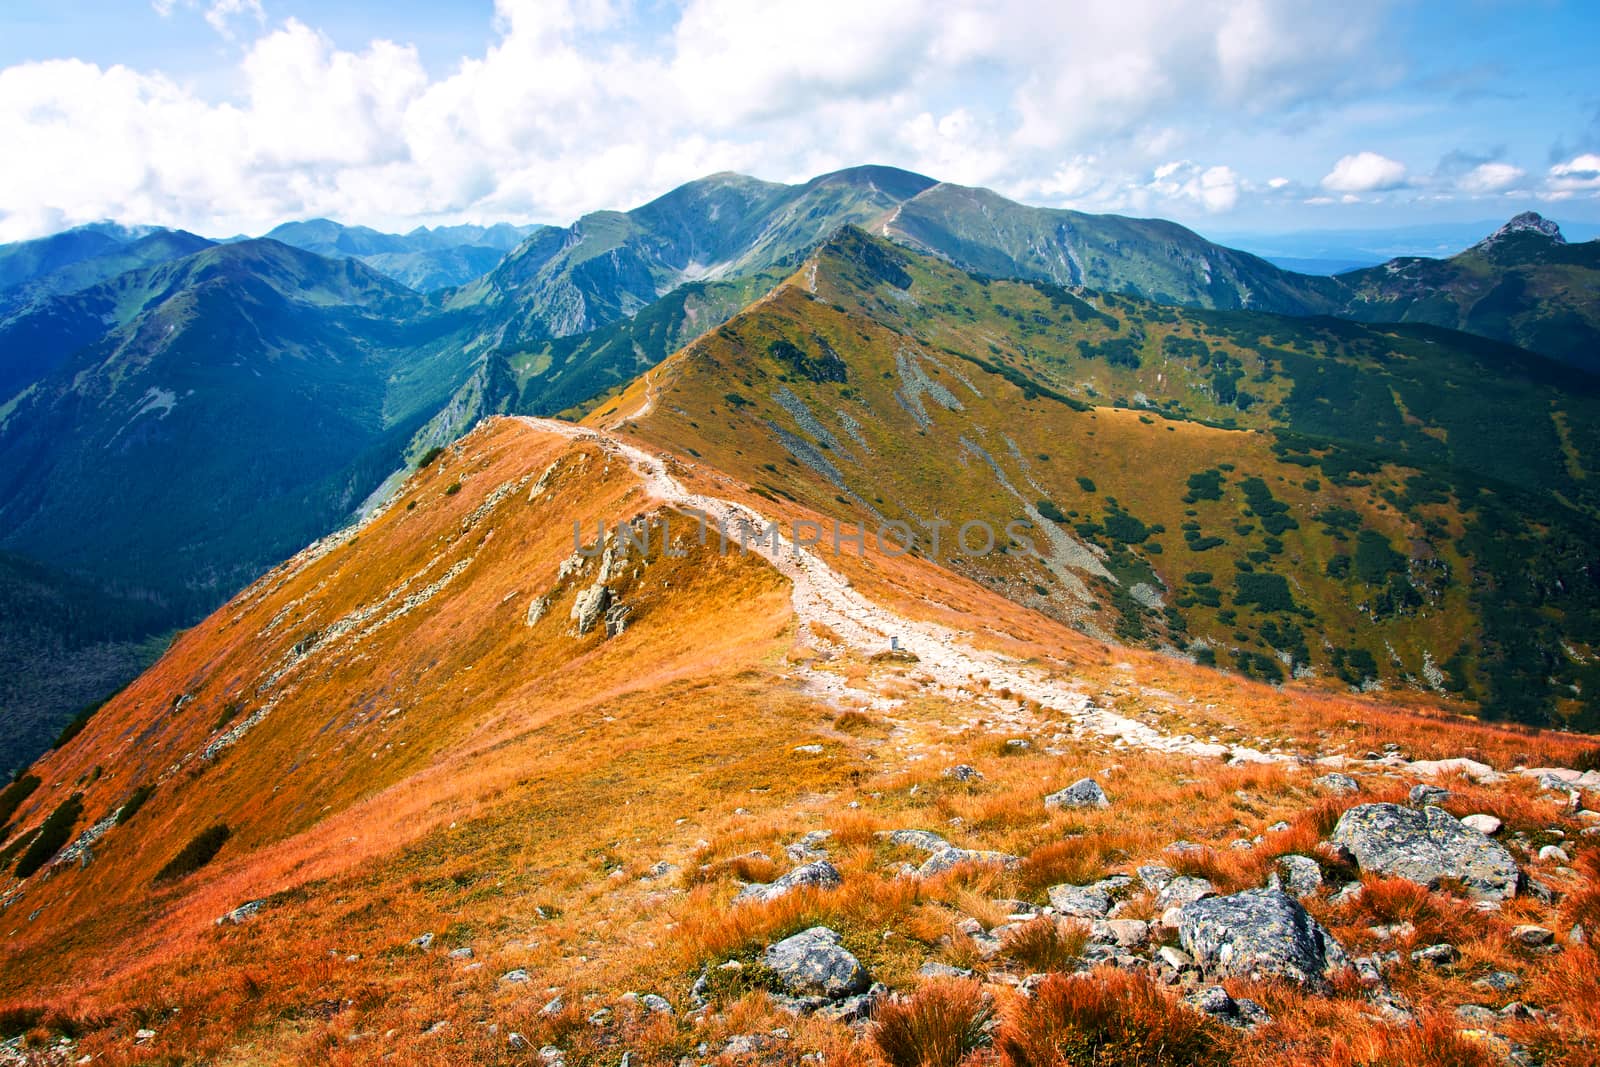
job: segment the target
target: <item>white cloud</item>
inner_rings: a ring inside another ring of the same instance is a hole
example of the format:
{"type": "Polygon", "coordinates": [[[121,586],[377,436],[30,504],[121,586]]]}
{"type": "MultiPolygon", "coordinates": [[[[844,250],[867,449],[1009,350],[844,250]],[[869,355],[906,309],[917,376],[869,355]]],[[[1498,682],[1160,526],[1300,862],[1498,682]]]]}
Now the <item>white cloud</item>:
{"type": "Polygon", "coordinates": [[[257,26],[265,24],[266,16],[260,0],[177,0],[151,0],[152,9],[163,18],[170,17],[180,4],[188,9],[203,10],[203,17],[210,27],[229,41],[236,37],[232,22],[236,19],[249,15],[257,26]]]}
{"type": "Polygon", "coordinates": [[[1586,153],[1550,167],[1546,185],[1552,198],[1565,199],[1579,193],[1589,192],[1600,193],[1600,153],[1586,153]]]}
{"type": "Polygon", "coordinates": [[[1320,181],[1323,187],[1333,192],[1351,194],[1383,191],[1401,187],[1405,182],[1407,170],[1404,164],[1371,151],[1363,151],[1340,158],[1329,173],[1320,181]]]}
{"type": "MultiPolygon", "coordinates": [[[[467,218],[566,221],[589,209],[632,206],[687,179],[727,168],[790,181],[856,162],[889,162],[950,180],[1080,208],[1202,216],[1236,210],[1279,189],[1296,196],[1316,179],[1270,164],[1282,177],[1251,184],[1250,164],[1216,142],[1231,131],[1269,129],[1296,115],[1296,139],[1329,101],[1358,100],[1383,80],[1381,0],[1363,0],[1335,11],[1309,0],[1121,0],[1115,5],[1039,5],[1032,0],[818,1],[803,6],[766,0],[687,0],[652,37],[637,31],[630,0],[496,0],[491,42],[483,52],[431,77],[413,46],[381,40],[346,49],[293,17],[264,28],[262,0],[151,0],[162,13],[194,12],[237,38],[236,97],[214,99],[161,72],[75,62],[28,63],[0,70],[0,143],[29,166],[0,168],[0,241],[103,217],[183,226],[206,233],[258,232],[285,218],[324,215],[381,226],[467,218]]],[[[1406,177],[1402,165],[1367,151],[1341,161],[1323,183],[1335,195],[1392,187],[1406,177]]],[[[297,0],[273,0],[275,18],[297,0]]]]}
{"type": "Polygon", "coordinates": [[[1503,192],[1513,188],[1527,176],[1523,169],[1510,164],[1498,162],[1486,162],[1476,166],[1460,178],[1458,182],[1459,188],[1470,194],[1486,194],[1503,192]]]}
{"type": "Polygon", "coordinates": [[[1147,189],[1168,201],[1188,200],[1198,205],[1209,215],[1230,212],[1237,204],[1243,183],[1237,173],[1224,164],[1203,167],[1186,160],[1166,163],[1156,168],[1147,189]]]}

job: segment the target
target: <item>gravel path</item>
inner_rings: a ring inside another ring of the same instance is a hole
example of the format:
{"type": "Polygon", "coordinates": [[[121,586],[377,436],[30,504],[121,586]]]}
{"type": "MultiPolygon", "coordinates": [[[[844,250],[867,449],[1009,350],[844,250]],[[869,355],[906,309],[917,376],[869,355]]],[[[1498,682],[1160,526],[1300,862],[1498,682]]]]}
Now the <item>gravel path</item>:
{"type": "MultiPolygon", "coordinates": [[[[979,689],[1004,689],[1068,717],[1079,728],[1141,749],[1252,762],[1288,761],[1291,757],[1238,746],[1208,743],[1189,735],[1170,735],[1143,723],[1095,706],[1085,694],[1025,666],[1008,656],[971,647],[967,634],[929,621],[914,620],[866,598],[817,554],[780,535],[772,540],[751,538],[748,546],[791,581],[794,611],[801,626],[814,622],[832,629],[848,646],[869,654],[888,650],[896,637],[901,649],[918,657],[918,667],[946,695],[968,700],[979,699],[979,689]]],[[[531,428],[598,445],[629,463],[650,496],[678,509],[703,512],[732,535],[742,521],[757,532],[768,529],[767,519],[741,503],[690,492],[669,473],[661,457],[609,434],[556,420],[520,417],[531,428]]]]}

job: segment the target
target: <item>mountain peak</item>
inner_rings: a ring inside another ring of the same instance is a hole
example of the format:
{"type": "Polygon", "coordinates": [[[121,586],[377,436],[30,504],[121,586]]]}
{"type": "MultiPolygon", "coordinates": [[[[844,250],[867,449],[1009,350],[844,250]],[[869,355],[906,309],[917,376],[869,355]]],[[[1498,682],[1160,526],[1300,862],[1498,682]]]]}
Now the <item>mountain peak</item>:
{"type": "Polygon", "coordinates": [[[1558,224],[1545,218],[1536,212],[1526,211],[1516,215],[1483,241],[1479,245],[1489,246],[1509,236],[1531,233],[1543,236],[1558,244],[1565,244],[1566,240],[1561,233],[1558,224]]]}

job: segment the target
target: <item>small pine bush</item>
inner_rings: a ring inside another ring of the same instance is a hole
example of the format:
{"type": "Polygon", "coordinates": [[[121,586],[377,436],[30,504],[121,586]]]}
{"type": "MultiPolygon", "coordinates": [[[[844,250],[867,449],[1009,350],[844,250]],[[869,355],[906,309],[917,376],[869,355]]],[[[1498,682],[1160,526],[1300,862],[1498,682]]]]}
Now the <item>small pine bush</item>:
{"type": "Polygon", "coordinates": [[[138,811],[155,791],[155,785],[147,783],[136,787],[119,811],[116,825],[121,825],[129,821],[138,811]]]}
{"type": "Polygon", "coordinates": [[[197,834],[157,874],[154,881],[161,883],[180,879],[204,866],[214,858],[231,835],[228,825],[219,823],[209,827],[197,834]]]}
{"type": "Polygon", "coordinates": [[[42,783],[36,775],[26,774],[4,787],[0,792],[0,827],[5,826],[20,806],[42,783]]]}
{"type": "Polygon", "coordinates": [[[15,873],[18,878],[27,878],[41,868],[68,842],[73,828],[82,812],[82,795],[75,793],[60,805],[46,818],[39,831],[18,862],[15,873]]]}

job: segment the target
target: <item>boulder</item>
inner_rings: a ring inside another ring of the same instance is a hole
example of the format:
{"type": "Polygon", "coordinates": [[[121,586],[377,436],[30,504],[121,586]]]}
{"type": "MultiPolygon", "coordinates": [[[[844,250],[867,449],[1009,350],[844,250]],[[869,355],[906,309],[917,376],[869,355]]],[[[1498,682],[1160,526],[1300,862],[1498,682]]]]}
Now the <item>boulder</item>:
{"type": "Polygon", "coordinates": [[[1494,836],[1502,827],[1502,821],[1497,817],[1486,814],[1474,814],[1464,817],[1461,821],[1463,825],[1486,836],[1494,836]]]}
{"type": "Polygon", "coordinates": [[[1156,900],[1156,908],[1162,910],[1172,907],[1180,907],[1216,894],[1215,886],[1207,879],[1191,876],[1179,876],[1168,882],[1160,891],[1156,900]]]}
{"type": "Polygon", "coordinates": [[[762,962],[779,980],[791,995],[806,997],[816,996],[836,1000],[865,992],[870,984],[867,973],[855,956],[842,947],[840,936],[828,927],[816,926],[769,946],[762,955],[762,962]]]}
{"type": "Polygon", "coordinates": [[[792,869],[772,883],[746,885],[735,898],[735,903],[762,902],[776,899],[796,889],[805,887],[820,888],[834,888],[841,884],[842,879],[836,868],[826,860],[818,860],[792,869]]]}
{"type": "Polygon", "coordinates": [[[1180,941],[1202,972],[1214,977],[1283,978],[1306,985],[1321,986],[1328,972],[1350,965],[1343,948],[1295,899],[1278,890],[1262,889],[1195,901],[1181,908],[1178,925],[1180,941]]]}
{"type": "Polygon", "coordinates": [[[918,877],[926,878],[943,873],[963,864],[972,864],[1002,866],[1010,870],[1021,862],[1017,856],[996,851],[962,849],[954,847],[948,847],[929,857],[916,871],[918,877]]]}
{"type": "Polygon", "coordinates": [[[1359,793],[1361,789],[1359,782],[1353,777],[1340,773],[1331,773],[1314,779],[1312,783],[1327,792],[1343,795],[1351,795],[1359,793]]]}
{"type": "Polygon", "coordinates": [[[1510,935],[1512,940],[1526,947],[1540,947],[1554,943],[1554,932],[1542,926],[1528,924],[1514,926],[1510,935]]]}
{"type": "Polygon", "coordinates": [[[235,925],[244,923],[261,911],[265,905],[265,900],[255,900],[241,905],[215,920],[215,925],[223,925],[228,924],[235,925]]]}
{"type": "Polygon", "coordinates": [[[1100,785],[1093,778],[1083,778],[1064,789],[1045,797],[1044,804],[1047,809],[1106,808],[1110,807],[1110,801],[1100,785]]]}
{"type": "Polygon", "coordinates": [[[1282,888],[1291,895],[1300,898],[1315,895],[1323,885],[1321,866],[1313,859],[1304,855],[1290,854],[1279,857],[1268,888],[1282,888]]]}
{"type": "Polygon", "coordinates": [[[1409,802],[1414,807],[1434,806],[1441,805],[1449,801],[1454,795],[1448,790],[1440,787],[1427,784],[1418,784],[1412,788],[1409,794],[1409,802]]]}
{"type": "Polygon", "coordinates": [[[1062,915],[1079,918],[1102,919],[1109,913],[1112,901],[1106,889],[1098,885],[1081,886],[1062,884],[1049,887],[1047,891],[1051,906],[1062,915]]]}
{"type": "Polygon", "coordinates": [[[930,831],[918,829],[902,829],[891,832],[888,838],[891,844],[915,849],[929,853],[937,853],[952,847],[946,839],[939,835],[930,831]]]}
{"type": "Polygon", "coordinates": [[[1367,804],[1348,809],[1337,823],[1331,841],[1350,850],[1361,869],[1433,887],[1450,878],[1462,882],[1473,897],[1494,900],[1513,897],[1519,880],[1518,865],[1505,847],[1463,824],[1443,810],[1431,806],[1416,810],[1393,804],[1367,804]]]}
{"type": "Polygon", "coordinates": [[[570,613],[570,617],[574,624],[577,636],[583,636],[590,632],[600,622],[611,602],[611,591],[603,584],[595,584],[578,593],[570,613]]]}

